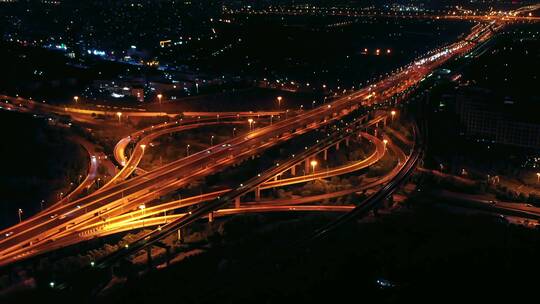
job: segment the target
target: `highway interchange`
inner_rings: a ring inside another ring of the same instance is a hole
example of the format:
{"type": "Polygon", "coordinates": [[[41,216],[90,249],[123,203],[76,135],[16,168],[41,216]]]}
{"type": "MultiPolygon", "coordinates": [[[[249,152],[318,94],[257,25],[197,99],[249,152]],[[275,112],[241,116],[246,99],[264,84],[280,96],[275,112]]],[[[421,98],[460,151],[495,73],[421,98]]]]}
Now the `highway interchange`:
{"type": "MultiPolygon", "coordinates": [[[[123,168],[102,187],[83,197],[80,191],[95,179],[96,165],[91,163],[88,177],[72,193],[38,214],[0,232],[0,266],[24,260],[50,251],[94,238],[146,227],[154,228],[148,234],[95,264],[102,268],[110,267],[119,260],[156,243],[168,235],[202,218],[212,221],[215,217],[254,212],[343,212],[344,216],[316,232],[313,237],[320,237],[344,221],[369,211],[399,188],[415,170],[423,154],[421,130],[415,129],[414,148],[406,153],[382,135],[369,134],[377,131],[378,124],[385,124],[389,114],[385,111],[368,111],[372,106],[385,104],[389,99],[405,93],[416,86],[447,61],[470,52],[479,43],[486,41],[510,20],[489,19],[474,27],[470,34],[456,42],[434,50],[375,83],[355,91],[349,92],[314,109],[298,111],[289,117],[237,136],[198,152],[180,158],[150,171],[139,167],[147,146],[155,139],[166,134],[186,131],[201,127],[245,124],[252,118],[262,119],[280,112],[190,113],[182,119],[146,128],[121,139],[114,149],[114,157],[123,168]],[[320,129],[326,126],[335,126],[334,131],[300,152],[282,161],[275,166],[248,178],[236,187],[173,201],[155,203],[158,199],[197,180],[224,170],[253,157],[263,154],[265,150],[320,129]],[[384,176],[351,189],[301,198],[266,200],[260,198],[260,190],[307,182],[362,170],[379,162],[389,150],[398,160],[396,166],[384,176]],[[305,172],[309,169],[309,160],[335,146],[352,138],[373,146],[373,152],[364,159],[325,170],[314,171],[310,174],[282,177],[296,167],[305,165],[305,172]],[[364,201],[354,205],[306,205],[374,188],[378,190],[364,201]],[[254,202],[240,201],[249,193],[256,193],[254,202]],[[131,156],[124,153],[129,145],[133,146],[131,156]],[[187,207],[196,207],[185,213],[187,207]]],[[[115,110],[91,110],[72,107],[58,107],[17,97],[0,96],[2,100],[10,101],[2,104],[3,109],[32,113],[36,112],[75,116],[83,120],[90,114],[114,115],[115,110]]],[[[179,113],[168,113],[137,111],[123,111],[125,115],[146,117],[165,116],[177,118],[179,113]]]]}

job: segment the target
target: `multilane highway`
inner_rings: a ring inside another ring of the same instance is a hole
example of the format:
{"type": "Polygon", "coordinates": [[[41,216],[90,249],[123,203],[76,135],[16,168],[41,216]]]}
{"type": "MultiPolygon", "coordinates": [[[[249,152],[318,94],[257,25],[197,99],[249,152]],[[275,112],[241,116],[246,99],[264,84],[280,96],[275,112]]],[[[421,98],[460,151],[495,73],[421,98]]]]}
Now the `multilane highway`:
{"type": "MultiPolygon", "coordinates": [[[[120,215],[136,208],[142,203],[147,202],[176,189],[196,179],[209,175],[251,156],[261,152],[279,142],[292,139],[296,136],[338,120],[364,105],[376,104],[417,84],[436,68],[449,59],[467,52],[473,48],[476,42],[488,39],[492,34],[489,24],[478,28],[462,40],[446,47],[435,50],[427,57],[419,59],[405,68],[370,86],[333,101],[315,109],[306,111],[293,118],[283,120],[270,126],[254,130],[245,136],[234,138],[221,145],[210,148],[166,165],[147,173],[118,183],[104,190],[91,194],[84,198],[70,202],[53,211],[42,212],[32,223],[22,223],[14,227],[9,237],[0,240],[0,259],[11,252],[32,247],[72,228],[83,226],[96,221],[120,215]]],[[[205,204],[190,215],[168,225],[162,233],[170,233],[170,229],[187,224],[223,205],[232,196],[228,196],[205,204]]],[[[233,196],[250,190],[244,185],[232,191],[233,196]]],[[[148,240],[155,241],[165,234],[155,233],[150,236],[148,240]]],[[[147,242],[137,244],[132,248],[145,247],[147,242]]],[[[2,259],[2,265],[14,260],[2,259]]]]}
{"type": "MultiPolygon", "coordinates": [[[[99,219],[95,219],[85,222],[84,225],[73,225],[69,231],[65,230],[39,243],[33,244],[30,248],[26,247],[19,249],[15,249],[4,254],[4,258],[13,257],[20,258],[27,257],[31,254],[53,249],[67,245],[66,240],[58,241],[59,238],[67,237],[72,234],[78,234],[80,238],[70,238],[70,242],[79,242],[86,238],[100,234],[103,229],[122,221],[130,220],[141,215],[151,215],[157,213],[170,211],[194,202],[192,199],[190,202],[182,202],[178,204],[171,204],[169,203],[158,206],[159,211],[149,210],[148,213],[144,212],[134,212],[128,217],[124,216],[127,214],[112,216],[103,221],[99,219]]],[[[294,163],[302,160],[301,155],[305,154],[309,155],[316,152],[321,148],[327,148],[332,145],[346,137],[353,131],[353,127],[357,129],[362,129],[370,126],[380,121],[382,117],[378,117],[366,123],[361,123],[365,120],[362,117],[352,124],[348,124],[347,132],[341,132],[337,129],[335,134],[328,134],[328,138],[322,141],[313,148],[306,150],[295,159],[290,160],[294,163]]],[[[384,143],[373,137],[374,142],[378,148],[378,151],[384,151],[384,143]]],[[[289,169],[286,162],[279,167],[280,172],[289,169]]],[[[352,166],[346,170],[350,172],[356,168],[352,166]]],[[[312,179],[307,175],[306,180],[312,179]]],[[[206,196],[207,199],[216,197],[206,196]]],[[[200,203],[200,200],[195,201],[200,203]]]]}
{"type": "MultiPolygon", "coordinates": [[[[223,197],[212,201],[200,207],[189,214],[162,227],[135,241],[126,247],[100,261],[98,267],[107,268],[120,259],[149,246],[170,234],[177,229],[184,227],[201,217],[222,207],[229,201],[245,193],[249,187],[256,187],[262,182],[259,177],[254,179],[227,194],[223,197]]],[[[413,85],[419,82],[436,67],[453,57],[470,51],[474,46],[474,42],[487,40],[491,35],[491,24],[482,28],[478,27],[462,41],[453,44],[449,46],[415,62],[404,72],[397,73],[398,75],[403,73],[408,76],[407,84],[413,85]]],[[[411,174],[420,158],[422,152],[421,148],[416,148],[398,174],[380,191],[375,195],[371,197],[361,206],[357,207],[341,220],[317,232],[316,237],[324,234],[355,214],[366,212],[383,199],[389,195],[411,174]]],[[[376,103],[378,98],[402,92],[389,90],[388,83],[400,77],[392,76],[366,89],[360,90],[363,94],[362,101],[368,99],[370,104],[376,103]],[[380,91],[372,90],[377,87],[380,91]]],[[[337,100],[334,104],[357,98],[354,94],[337,100]]],[[[398,86],[401,90],[404,86],[398,86]]]]}

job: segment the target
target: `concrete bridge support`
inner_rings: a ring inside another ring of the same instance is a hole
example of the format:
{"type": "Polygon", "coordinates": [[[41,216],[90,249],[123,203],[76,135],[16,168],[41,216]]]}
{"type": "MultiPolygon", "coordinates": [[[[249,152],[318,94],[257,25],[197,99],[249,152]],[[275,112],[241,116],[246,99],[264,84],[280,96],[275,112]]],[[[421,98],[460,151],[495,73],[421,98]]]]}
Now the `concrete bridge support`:
{"type": "Polygon", "coordinates": [[[147,258],[147,265],[148,269],[152,269],[152,259],[151,246],[149,246],[146,248],[147,258]]]}
{"type": "Polygon", "coordinates": [[[183,233],[182,234],[182,230],[181,228],[177,230],[177,241],[180,242],[184,242],[183,233]]]}
{"type": "Polygon", "coordinates": [[[255,201],[260,201],[261,193],[261,191],[260,187],[256,187],[255,192],[255,201]]]}

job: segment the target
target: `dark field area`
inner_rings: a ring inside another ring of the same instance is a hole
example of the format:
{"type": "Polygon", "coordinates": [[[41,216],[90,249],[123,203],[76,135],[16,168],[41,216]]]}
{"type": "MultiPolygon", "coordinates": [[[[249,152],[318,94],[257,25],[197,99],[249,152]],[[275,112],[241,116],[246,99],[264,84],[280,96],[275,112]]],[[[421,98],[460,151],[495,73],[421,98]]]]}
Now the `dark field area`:
{"type": "Polygon", "coordinates": [[[348,19],[338,19],[330,17],[276,16],[260,16],[256,18],[237,15],[231,25],[223,25],[219,30],[219,38],[211,42],[215,45],[206,46],[209,56],[201,56],[199,65],[228,73],[252,75],[258,79],[265,78],[272,80],[279,79],[283,82],[294,81],[306,83],[319,87],[324,83],[333,88],[339,86],[347,88],[391,70],[409,61],[426,51],[455,39],[461,34],[469,30],[472,25],[468,23],[419,21],[395,20],[388,19],[374,20],[370,18],[348,19]],[[352,22],[347,27],[331,26],[337,22],[352,22]],[[216,49],[220,45],[228,45],[223,49],[216,49]],[[376,49],[381,49],[378,56],[376,49]],[[391,53],[386,53],[389,48],[391,53]]]}
{"type": "MultiPolygon", "coordinates": [[[[157,270],[142,278],[129,281],[100,298],[100,303],[146,303],[153,302],[184,303],[325,303],[355,298],[383,303],[423,303],[465,301],[520,300],[534,298],[535,275],[540,269],[538,261],[540,239],[537,231],[502,223],[492,216],[457,214],[441,210],[428,203],[383,216],[376,221],[349,222],[325,238],[299,247],[293,246],[334,217],[327,215],[253,215],[234,218],[225,223],[221,236],[211,238],[213,249],[164,270],[157,270]]],[[[39,291],[15,295],[13,299],[26,303],[38,298],[70,303],[73,299],[39,291]]]]}
{"type": "Polygon", "coordinates": [[[24,210],[23,218],[38,211],[40,207],[40,203],[43,199],[46,205],[55,202],[58,198],[58,193],[72,181],[76,181],[79,174],[86,176],[88,157],[83,148],[67,139],[68,131],[57,127],[51,126],[42,118],[35,118],[26,114],[10,113],[3,110],[0,114],[0,128],[4,130],[0,147],[0,158],[2,162],[2,169],[0,173],[0,227],[5,227],[13,224],[18,221],[17,211],[19,207],[24,210]]]}
{"type": "Polygon", "coordinates": [[[473,215],[453,215],[428,206],[415,208],[414,214],[406,212],[388,215],[373,223],[351,223],[337,230],[326,239],[298,249],[290,245],[304,238],[329,219],[322,217],[308,217],[305,221],[293,218],[246,233],[246,229],[264,223],[270,218],[255,216],[231,222],[225,240],[240,237],[238,242],[188,260],[185,264],[158,271],[139,281],[134,281],[105,299],[112,301],[143,303],[148,301],[194,303],[257,303],[325,303],[355,298],[386,303],[439,302],[454,300],[476,300],[513,299],[515,291],[520,291],[523,298],[533,296],[534,277],[540,268],[538,261],[540,240],[537,232],[500,223],[493,217],[473,215]],[[377,280],[385,280],[395,286],[386,288],[377,284],[377,280]]]}

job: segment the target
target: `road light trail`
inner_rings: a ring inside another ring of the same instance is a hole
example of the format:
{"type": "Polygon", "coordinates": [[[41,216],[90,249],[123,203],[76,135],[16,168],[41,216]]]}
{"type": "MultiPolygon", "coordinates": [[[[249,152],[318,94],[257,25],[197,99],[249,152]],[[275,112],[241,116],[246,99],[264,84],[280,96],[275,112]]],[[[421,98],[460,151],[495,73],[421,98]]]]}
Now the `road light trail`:
{"type": "MultiPolygon", "coordinates": [[[[297,135],[327,124],[347,115],[361,105],[369,105],[377,103],[392,95],[400,93],[422,81],[432,70],[453,57],[470,51],[475,45],[474,41],[482,41],[488,39],[492,33],[490,29],[493,23],[474,30],[463,40],[431,52],[428,57],[422,58],[377,83],[317,108],[304,112],[296,117],[283,120],[270,126],[254,130],[244,137],[236,138],[226,142],[236,150],[232,154],[227,147],[218,147],[205,150],[161,167],[153,171],[120,183],[102,191],[70,203],[58,210],[59,217],[45,211],[39,223],[35,225],[22,224],[12,237],[0,240],[3,252],[10,251],[12,246],[19,247],[31,245],[35,242],[40,242],[66,229],[73,222],[83,224],[96,214],[115,216],[132,208],[134,204],[130,200],[134,198],[137,202],[143,199],[152,199],[175,189],[191,180],[213,173],[232,164],[231,156],[249,157],[279,142],[290,139],[297,135]],[[69,213],[71,217],[67,218],[60,215],[69,213]],[[80,206],[81,210],[74,210],[74,206],[80,206]]],[[[174,225],[187,225],[205,212],[222,205],[222,201],[215,201],[206,205],[186,220],[182,220],[174,225]]],[[[152,237],[152,241],[165,234],[157,233],[152,237]]],[[[246,189],[237,189],[235,193],[242,193],[246,189]]]]}

